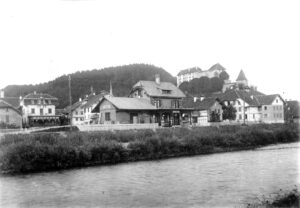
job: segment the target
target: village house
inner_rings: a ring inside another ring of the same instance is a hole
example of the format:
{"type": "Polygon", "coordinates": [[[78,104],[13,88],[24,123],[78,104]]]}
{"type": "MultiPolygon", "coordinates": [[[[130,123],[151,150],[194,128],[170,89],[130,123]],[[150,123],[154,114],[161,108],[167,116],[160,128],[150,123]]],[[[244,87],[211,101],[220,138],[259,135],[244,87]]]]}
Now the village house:
{"type": "Polygon", "coordinates": [[[223,112],[221,102],[217,99],[213,97],[207,98],[199,98],[193,97],[195,98],[189,97],[191,98],[186,98],[183,103],[184,107],[186,108],[190,108],[192,109],[191,114],[192,120],[192,124],[196,126],[205,126],[209,125],[210,122],[219,122],[223,120],[222,116],[223,112]]]}
{"type": "Polygon", "coordinates": [[[277,94],[271,95],[265,95],[259,92],[252,89],[242,90],[238,90],[228,90],[224,93],[219,94],[214,96],[217,97],[226,105],[232,104],[236,111],[236,117],[235,121],[239,123],[263,123],[284,123],[284,105],[285,103],[281,96],[277,94]]]}
{"type": "Polygon", "coordinates": [[[20,111],[16,108],[10,104],[0,99],[0,128],[22,128],[22,115],[20,111]]]}
{"type": "Polygon", "coordinates": [[[106,95],[95,107],[92,111],[94,113],[100,113],[99,120],[98,124],[130,124],[151,123],[156,123],[155,117],[156,107],[150,103],[148,99],[142,98],[116,97],[110,95],[106,95]]]}
{"type": "Polygon", "coordinates": [[[224,92],[229,89],[237,89],[243,87],[249,87],[248,81],[243,70],[240,70],[239,74],[236,80],[236,82],[232,82],[229,80],[225,80],[223,85],[222,92],[224,92]]]}
{"type": "Polygon", "coordinates": [[[221,73],[221,72],[226,70],[223,66],[218,63],[217,63],[207,70],[206,71],[202,71],[202,69],[198,67],[196,67],[189,69],[181,70],[177,75],[177,86],[181,86],[179,85],[184,82],[188,82],[196,78],[204,77],[204,76],[209,78],[218,77],[221,73]]]}
{"type": "Polygon", "coordinates": [[[180,125],[182,121],[183,122],[189,122],[190,120],[189,113],[189,109],[184,109],[182,105],[183,98],[187,96],[178,88],[173,84],[169,82],[160,82],[160,77],[157,73],[155,76],[155,81],[140,81],[135,84],[130,92],[129,97],[134,98],[141,98],[146,99],[150,103],[156,107],[156,118],[159,125],[166,126],[180,125]]]}
{"type": "Polygon", "coordinates": [[[57,98],[45,93],[37,93],[35,90],[34,92],[27,95],[22,98],[20,98],[20,106],[22,110],[23,120],[23,124],[26,126],[40,126],[59,125],[60,121],[59,120],[59,116],[55,115],[55,105],[57,105],[58,98],[57,100],[57,98]]]}

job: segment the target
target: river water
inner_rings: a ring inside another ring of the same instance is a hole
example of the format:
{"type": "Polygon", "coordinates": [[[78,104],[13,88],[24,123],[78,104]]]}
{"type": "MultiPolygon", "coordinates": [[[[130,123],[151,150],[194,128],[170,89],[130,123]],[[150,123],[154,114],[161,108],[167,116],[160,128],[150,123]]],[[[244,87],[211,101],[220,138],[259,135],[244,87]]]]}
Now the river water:
{"type": "Polygon", "coordinates": [[[46,173],[31,174],[23,176],[0,176],[0,207],[237,207],[244,206],[249,202],[257,202],[257,197],[261,199],[263,195],[268,196],[280,190],[290,190],[300,185],[300,171],[298,166],[300,149],[300,143],[292,143],[288,144],[274,145],[254,150],[242,151],[171,159],[156,161],[151,161],[121,164],[110,166],[94,167],[46,173]]]}

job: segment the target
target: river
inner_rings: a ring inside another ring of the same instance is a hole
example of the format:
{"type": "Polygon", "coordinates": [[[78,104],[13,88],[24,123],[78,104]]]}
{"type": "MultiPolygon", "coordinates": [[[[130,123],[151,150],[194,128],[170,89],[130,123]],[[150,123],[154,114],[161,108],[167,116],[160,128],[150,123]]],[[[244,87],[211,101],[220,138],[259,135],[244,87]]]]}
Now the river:
{"type": "Polygon", "coordinates": [[[300,143],[292,143],[288,144],[272,145],[260,149],[189,157],[176,158],[156,161],[149,161],[121,164],[109,166],[92,167],[54,172],[32,174],[20,176],[0,176],[0,207],[224,207],[243,206],[249,202],[257,202],[257,197],[261,199],[263,195],[268,196],[280,190],[290,190],[300,185],[300,171],[298,166],[300,149],[300,143]]]}

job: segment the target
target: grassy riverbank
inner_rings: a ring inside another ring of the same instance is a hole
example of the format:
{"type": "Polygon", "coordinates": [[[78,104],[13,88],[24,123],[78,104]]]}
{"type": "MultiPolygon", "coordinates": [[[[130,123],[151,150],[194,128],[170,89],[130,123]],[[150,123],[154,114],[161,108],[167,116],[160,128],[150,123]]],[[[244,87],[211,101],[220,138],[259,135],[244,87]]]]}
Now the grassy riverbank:
{"type": "Polygon", "coordinates": [[[248,203],[247,208],[255,208],[264,207],[268,208],[283,207],[291,207],[298,208],[300,204],[300,194],[297,188],[294,189],[288,192],[283,192],[281,189],[275,196],[271,196],[267,198],[262,199],[261,202],[249,204],[248,203]]]}
{"type": "Polygon", "coordinates": [[[299,141],[299,131],[297,125],[274,124],[270,125],[262,124],[264,125],[240,126],[202,127],[187,129],[188,128],[162,129],[155,131],[149,130],[105,132],[67,132],[63,134],[55,133],[43,133],[12,135],[6,135],[0,142],[0,168],[3,173],[22,173],[55,170],[77,167],[125,162],[143,160],[147,160],[190,155],[195,155],[254,148],[270,144],[282,143],[299,141]]]}

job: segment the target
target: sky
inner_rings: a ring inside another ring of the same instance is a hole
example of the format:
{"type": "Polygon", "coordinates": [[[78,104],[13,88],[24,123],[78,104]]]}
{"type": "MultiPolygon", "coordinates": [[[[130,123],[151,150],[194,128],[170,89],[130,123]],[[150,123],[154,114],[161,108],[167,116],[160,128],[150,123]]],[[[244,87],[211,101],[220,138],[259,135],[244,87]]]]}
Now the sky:
{"type": "Polygon", "coordinates": [[[80,71],[137,63],[152,64],[165,69],[175,77],[180,70],[196,66],[205,71],[214,64],[219,63],[225,67],[232,81],[236,79],[240,70],[243,69],[250,84],[257,86],[259,91],[269,94],[280,93],[284,99],[295,99],[300,100],[299,86],[300,54],[300,0],[281,1],[275,0],[253,0],[249,1],[237,0],[180,0],[41,0],[5,0],[0,2],[0,89],[13,84],[37,84],[52,80],[62,75],[80,71]]]}

